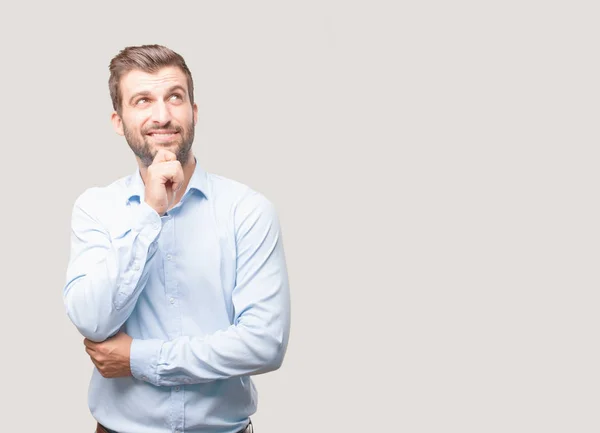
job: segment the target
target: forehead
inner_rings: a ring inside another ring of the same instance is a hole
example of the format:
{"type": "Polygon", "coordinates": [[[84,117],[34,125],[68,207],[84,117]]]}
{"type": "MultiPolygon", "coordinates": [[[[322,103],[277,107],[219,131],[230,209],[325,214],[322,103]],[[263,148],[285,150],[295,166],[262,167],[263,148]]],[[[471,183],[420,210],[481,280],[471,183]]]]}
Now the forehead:
{"type": "Polygon", "coordinates": [[[159,92],[171,88],[176,85],[182,86],[187,92],[187,78],[184,72],[179,67],[163,67],[155,73],[150,73],[139,70],[133,70],[124,75],[121,79],[120,85],[122,94],[124,98],[141,91],[148,92],[159,92]]]}

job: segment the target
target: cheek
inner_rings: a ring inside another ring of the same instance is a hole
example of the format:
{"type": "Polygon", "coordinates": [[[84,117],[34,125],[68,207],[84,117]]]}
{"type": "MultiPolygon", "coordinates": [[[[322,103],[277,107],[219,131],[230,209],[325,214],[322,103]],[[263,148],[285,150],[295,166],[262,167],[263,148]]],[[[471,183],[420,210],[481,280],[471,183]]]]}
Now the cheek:
{"type": "Polygon", "coordinates": [[[128,131],[138,133],[143,129],[143,120],[137,117],[133,117],[128,119],[125,123],[125,125],[128,131]]]}
{"type": "Polygon", "coordinates": [[[191,123],[195,123],[195,117],[193,111],[186,107],[186,108],[182,107],[178,107],[178,109],[172,112],[173,117],[181,126],[185,125],[189,125],[191,123]]]}

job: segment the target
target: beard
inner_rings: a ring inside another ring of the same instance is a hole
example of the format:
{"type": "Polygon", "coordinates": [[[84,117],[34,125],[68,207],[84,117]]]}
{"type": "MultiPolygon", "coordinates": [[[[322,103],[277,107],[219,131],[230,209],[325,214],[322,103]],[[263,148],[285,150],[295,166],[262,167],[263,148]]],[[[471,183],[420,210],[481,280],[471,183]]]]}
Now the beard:
{"type": "Polygon", "coordinates": [[[140,160],[146,168],[151,165],[161,145],[152,145],[149,141],[148,133],[155,129],[169,129],[178,132],[173,142],[178,141],[177,148],[174,152],[179,162],[183,167],[188,160],[195,133],[195,126],[192,121],[186,128],[174,125],[170,122],[161,126],[146,128],[139,134],[129,129],[123,121],[124,136],[127,142],[132,151],[140,160]]]}

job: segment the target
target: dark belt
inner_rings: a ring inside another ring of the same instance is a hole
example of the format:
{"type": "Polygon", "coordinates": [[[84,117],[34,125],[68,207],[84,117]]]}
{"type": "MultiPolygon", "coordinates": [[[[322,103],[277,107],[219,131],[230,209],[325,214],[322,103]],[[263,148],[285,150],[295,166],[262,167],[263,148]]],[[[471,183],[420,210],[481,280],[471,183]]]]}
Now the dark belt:
{"type": "MultiPolygon", "coordinates": [[[[98,423],[96,429],[96,433],[118,433],[111,430],[106,429],[105,427],[98,423]]],[[[251,420],[250,423],[245,427],[238,432],[239,433],[253,433],[253,428],[251,420]]]]}

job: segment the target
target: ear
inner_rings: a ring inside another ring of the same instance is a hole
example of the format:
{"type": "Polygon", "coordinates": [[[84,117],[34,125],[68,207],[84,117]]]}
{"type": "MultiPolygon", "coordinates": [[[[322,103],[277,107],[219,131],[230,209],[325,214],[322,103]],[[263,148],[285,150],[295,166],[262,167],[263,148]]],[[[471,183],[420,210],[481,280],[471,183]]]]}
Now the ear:
{"type": "Polygon", "coordinates": [[[193,111],[194,125],[196,125],[198,120],[198,107],[196,103],[194,103],[193,106],[193,111]]]}
{"type": "Polygon", "coordinates": [[[115,130],[116,133],[122,136],[124,136],[123,124],[121,116],[115,111],[114,111],[111,116],[111,121],[115,130]]]}

